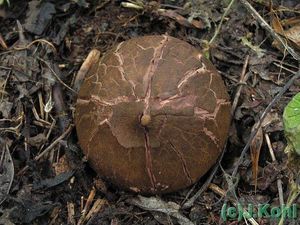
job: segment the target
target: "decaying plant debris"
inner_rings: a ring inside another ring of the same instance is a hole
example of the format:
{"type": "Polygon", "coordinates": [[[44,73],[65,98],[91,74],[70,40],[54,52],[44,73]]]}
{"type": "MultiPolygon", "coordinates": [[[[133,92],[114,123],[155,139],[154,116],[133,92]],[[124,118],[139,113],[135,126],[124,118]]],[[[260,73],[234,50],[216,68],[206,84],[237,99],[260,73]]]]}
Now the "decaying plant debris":
{"type": "MultiPolygon", "coordinates": [[[[246,1],[166,0],[158,2],[109,0],[105,1],[62,1],[10,1],[9,8],[5,0],[0,9],[0,176],[8,181],[0,183],[0,201],[4,200],[0,207],[0,223],[5,224],[173,224],[218,224],[220,220],[220,211],[223,203],[269,203],[275,205],[286,202],[290,189],[289,180],[294,178],[284,150],[286,144],[282,128],[282,114],[284,106],[299,89],[298,57],[299,53],[299,36],[297,36],[300,4],[296,1],[246,1]],[[76,74],[91,48],[105,52],[117,43],[135,37],[151,34],[166,34],[188,42],[199,49],[204,49],[221,74],[234,104],[232,124],[225,153],[220,167],[210,180],[208,175],[192,187],[182,191],[156,197],[139,196],[116,188],[108,182],[101,180],[88,165],[79,147],[74,129],[74,108],[77,95],[76,74]],[[257,163],[252,163],[248,147],[252,143],[252,157],[257,163]],[[10,162],[6,160],[11,154],[14,174],[10,162]],[[254,131],[260,130],[263,135],[255,135],[254,131]],[[257,180],[253,180],[252,171],[256,174],[257,180]],[[124,7],[126,2],[131,3],[131,7],[124,7]],[[203,191],[202,184],[210,187],[203,191]],[[222,24],[216,34],[218,24],[222,24]]],[[[269,224],[270,220],[251,218],[246,221],[255,224],[269,224]]]]}

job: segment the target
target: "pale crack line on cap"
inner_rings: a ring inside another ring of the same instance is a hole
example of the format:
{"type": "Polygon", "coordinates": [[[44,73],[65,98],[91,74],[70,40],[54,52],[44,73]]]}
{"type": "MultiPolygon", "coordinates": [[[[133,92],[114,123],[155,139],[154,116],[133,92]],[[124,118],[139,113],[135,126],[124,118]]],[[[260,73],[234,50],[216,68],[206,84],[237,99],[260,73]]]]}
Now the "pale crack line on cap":
{"type": "MultiPolygon", "coordinates": [[[[94,110],[94,107],[93,110],[90,114],[84,114],[80,116],[80,117],[79,119],[76,111],[76,116],[74,117],[76,117],[78,121],[77,124],[80,124],[81,123],[83,119],[89,118],[96,115],[97,117],[97,115],[94,110]]],[[[91,103],[91,100],[90,99],[88,100],[80,98],[78,98],[76,104],[79,105],[77,104],[82,105],[87,105],[91,103]]]]}
{"type": "Polygon", "coordinates": [[[215,119],[219,111],[221,106],[224,105],[230,104],[231,103],[227,100],[225,99],[216,99],[216,106],[213,112],[211,113],[208,111],[200,107],[194,107],[194,115],[198,118],[203,119],[201,120],[211,119],[215,119]]]}
{"type": "Polygon", "coordinates": [[[205,135],[210,138],[211,141],[215,144],[218,149],[219,149],[220,145],[219,147],[219,139],[215,136],[213,132],[209,130],[205,127],[204,126],[202,130],[205,135]]]}
{"type": "Polygon", "coordinates": [[[161,134],[163,129],[164,129],[168,119],[166,115],[164,115],[164,118],[162,123],[158,130],[157,138],[158,137],[159,138],[161,134]]]}
{"type": "Polygon", "coordinates": [[[117,67],[120,72],[122,80],[123,80],[129,83],[131,87],[132,93],[133,96],[137,99],[138,99],[135,92],[135,86],[136,86],[133,81],[130,80],[126,78],[126,76],[125,71],[123,67],[124,63],[124,60],[122,56],[119,51],[119,50],[121,47],[123,42],[119,44],[114,52],[114,54],[117,58],[119,63],[119,67],[118,65],[117,67]]]}
{"type": "Polygon", "coordinates": [[[193,182],[193,180],[188,169],[186,160],[185,160],[184,156],[180,150],[176,149],[176,148],[171,142],[170,140],[169,143],[171,147],[171,148],[176,154],[180,160],[183,170],[184,173],[190,184],[194,183],[193,182]]]}
{"type": "Polygon", "coordinates": [[[165,47],[168,40],[168,36],[164,36],[164,39],[163,39],[158,47],[154,49],[153,58],[152,58],[149,66],[144,76],[146,80],[145,81],[145,82],[147,85],[146,93],[145,98],[144,100],[145,104],[144,114],[149,114],[150,112],[150,104],[149,106],[151,96],[152,84],[153,77],[156,70],[159,62],[162,58],[164,47],[165,47]]]}
{"type": "Polygon", "coordinates": [[[100,98],[98,97],[100,96],[95,95],[91,95],[90,101],[95,102],[97,104],[98,104],[102,106],[113,106],[118,104],[123,103],[131,102],[128,96],[120,96],[113,99],[109,101],[106,101],[100,98]]]}
{"type": "Polygon", "coordinates": [[[138,47],[143,50],[148,50],[153,48],[154,47],[150,47],[146,48],[139,44],[137,44],[137,48],[138,47]]]}
{"type": "Polygon", "coordinates": [[[201,66],[202,67],[194,68],[186,72],[184,76],[178,83],[177,88],[180,89],[181,89],[181,88],[189,79],[206,71],[207,71],[206,67],[203,62],[201,66]]]}
{"type": "MultiPolygon", "coordinates": [[[[89,159],[90,147],[92,140],[95,136],[97,133],[99,129],[99,126],[96,126],[98,127],[94,127],[96,128],[92,130],[91,133],[90,137],[87,143],[87,150],[88,150],[86,155],[87,159],[89,159]]],[[[95,145],[94,143],[93,145],[95,145]]]]}
{"type": "Polygon", "coordinates": [[[151,150],[149,134],[148,132],[144,132],[145,141],[145,145],[146,163],[146,171],[150,180],[152,188],[152,191],[156,191],[156,179],[154,174],[153,173],[152,157],[151,150]]]}
{"type": "Polygon", "coordinates": [[[215,91],[211,89],[211,85],[213,81],[213,75],[214,75],[211,71],[210,74],[210,80],[208,89],[212,92],[216,100],[218,99],[215,91]]]}
{"type": "MultiPolygon", "coordinates": [[[[221,106],[228,104],[231,104],[225,99],[216,99],[217,103],[216,108],[215,106],[214,112],[210,113],[208,111],[201,108],[197,107],[194,108],[194,115],[198,117],[196,118],[199,118],[204,121],[209,119],[213,121],[216,127],[216,129],[218,129],[218,125],[215,120],[216,117],[219,111],[221,106]]],[[[207,127],[202,127],[204,128],[202,130],[204,134],[210,138],[217,147],[218,148],[220,148],[219,144],[220,140],[215,136],[213,132],[207,129],[207,127]]]]}
{"type": "MultiPolygon", "coordinates": [[[[168,36],[164,36],[164,39],[160,42],[159,46],[154,49],[153,58],[152,58],[149,66],[144,77],[145,77],[144,82],[145,82],[147,87],[144,101],[145,105],[144,111],[144,115],[149,114],[147,115],[151,115],[150,112],[150,103],[152,84],[152,80],[155,72],[158,66],[159,61],[162,59],[163,52],[164,48],[165,47],[168,40],[168,36]]],[[[152,158],[150,140],[149,134],[145,127],[144,131],[145,141],[145,147],[146,167],[147,173],[149,177],[152,187],[152,191],[156,191],[157,187],[156,184],[156,180],[155,176],[153,172],[152,163],[152,158]]]]}

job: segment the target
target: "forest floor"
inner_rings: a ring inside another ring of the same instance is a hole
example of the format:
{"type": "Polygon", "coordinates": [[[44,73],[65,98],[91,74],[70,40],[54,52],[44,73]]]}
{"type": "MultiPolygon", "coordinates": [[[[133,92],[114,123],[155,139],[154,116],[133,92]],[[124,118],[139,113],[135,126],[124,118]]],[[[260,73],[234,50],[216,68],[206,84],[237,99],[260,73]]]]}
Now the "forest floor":
{"type": "MultiPolygon", "coordinates": [[[[125,1],[115,0],[87,1],[83,0],[33,1],[14,0],[0,5],[0,223],[5,225],[20,224],[122,225],[141,224],[149,225],[164,224],[278,224],[279,220],[267,218],[243,218],[240,222],[235,218],[224,222],[224,203],[228,207],[240,203],[245,206],[263,204],[278,206],[287,201],[294,178],[285,149],[287,143],[284,135],[282,114],[285,106],[299,90],[299,78],[290,85],[288,81],[297,76],[300,45],[300,2],[293,0],[255,1],[237,0],[233,1],[183,0],[139,1],[134,1],[126,5],[125,1]],[[188,42],[198,49],[203,50],[221,74],[233,104],[233,119],[224,156],[212,176],[208,173],[195,185],[179,192],[154,196],[143,196],[119,189],[100,177],[89,167],[78,145],[73,118],[77,94],[72,89],[79,68],[92,49],[97,49],[103,54],[117,43],[136,37],[150,34],[166,34],[188,42]],[[269,31],[261,22],[258,15],[270,26],[269,31]],[[250,145],[241,158],[242,151],[249,141],[250,145]],[[250,13],[250,5],[258,14],[250,13]],[[286,46],[281,46],[278,36],[286,46]]],[[[300,217],[286,223],[299,224],[300,217]]]]}

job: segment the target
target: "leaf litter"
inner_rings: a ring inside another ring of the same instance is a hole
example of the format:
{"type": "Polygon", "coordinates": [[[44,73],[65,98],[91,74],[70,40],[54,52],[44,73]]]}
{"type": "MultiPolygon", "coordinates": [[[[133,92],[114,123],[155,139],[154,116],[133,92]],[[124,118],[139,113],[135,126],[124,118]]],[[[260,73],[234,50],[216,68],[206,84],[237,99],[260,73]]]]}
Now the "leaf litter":
{"type": "MultiPolygon", "coordinates": [[[[0,222],[4,224],[78,224],[80,217],[84,224],[187,224],[218,223],[223,202],[219,198],[214,189],[206,189],[188,209],[181,206],[201,188],[207,177],[202,178],[194,187],[179,192],[157,197],[144,197],[119,190],[93,172],[86,162],[78,146],[74,129],[69,127],[72,122],[76,94],[72,91],[77,73],[84,59],[92,49],[97,48],[102,54],[116,43],[137,36],[152,34],[168,34],[189,42],[199,49],[207,46],[230,1],[173,1],[167,0],[148,3],[144,1],[123,1],[115,0],[102,3],[82,1],[32,1],[28,2],[20,1],[11,2],[10,8],[4,5],[0,11],[0,135],[5,144],[0,146],[3,158],[11,157],[10,161],[3,164],[0,182],[1,198],[0,222]],[[135,3],[142,2],[139,9],[122,7],[121,3],[135,3]],[[94,197],[87,198],[95,186],[94,197]],[[212,205],[213,212],[206,210],[212,205]],[[87,212],[82,212],[86,205],[87,212]]],[[[221,73],[232,99],[234,100],[237,88],[241,86],[226,151],[221,163],[223,170],[218,169],[211,182],[225,192],[236,187],[239,191],[236,196],[243,202],[263,203],[267,201],[278,205],[280,195],[276,181],[281,180],[284,190],[289,190],[290,169],[286,167],[287,159],[283,151],[286,144],[283,132],[282,117],[283,108],[295,93],[300,92],[297,84],[292,85],[272,108],[262,126],[262,135],[257,136],[254,152],[255,171],[252,170],[250,151],[239,167],[239,177],[229,177],[237,164],[239,156],[262,112],[280,91],[298,69],[298,62],[289,55],[246,9],[239,1],[235,1],[225,18],[219,32],[209,48],[209,55],[211,60],[221,73]],[[249,62],[245,72],[247,78],[243,83],[239,83],[245,59],[249,55],[249,62]],[[273,161],[269,151],[271,145],[276,161],[273,161]],[[253,176],[257,178],[256,194],[253,180],[253,176]]],[[[285,1],[281,4],[270,5],[257,1],[251,1],[257,11],[272,27],[295,51],[299,51],[299,6],[293,1],[285,1]]],[[[287,199],[288,191],[284,191],[282,198],[287,199]]]]}

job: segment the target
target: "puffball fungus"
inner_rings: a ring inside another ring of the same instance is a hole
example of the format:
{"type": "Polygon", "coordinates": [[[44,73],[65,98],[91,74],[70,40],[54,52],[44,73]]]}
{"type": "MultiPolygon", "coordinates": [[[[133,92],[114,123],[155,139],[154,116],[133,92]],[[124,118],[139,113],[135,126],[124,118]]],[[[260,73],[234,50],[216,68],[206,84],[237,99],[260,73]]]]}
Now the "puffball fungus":
{"type": "Polygon", "coordinates": [[[212,167],[221,153],[227,137],[230,124],[230,103],[226,88],[219,74],[213,65],[203,57],[200,51],[184,41],[168,36],[156,35],[133,38],[119,44],[107,53],[95,64],[91,66],[80,89],[76,105],[75,122],[80,145],[93,169],[101,176],[118,186],[138,192],[147,193],[165,193],[179,190],[189,186],[194,183],[212,167]]]}

